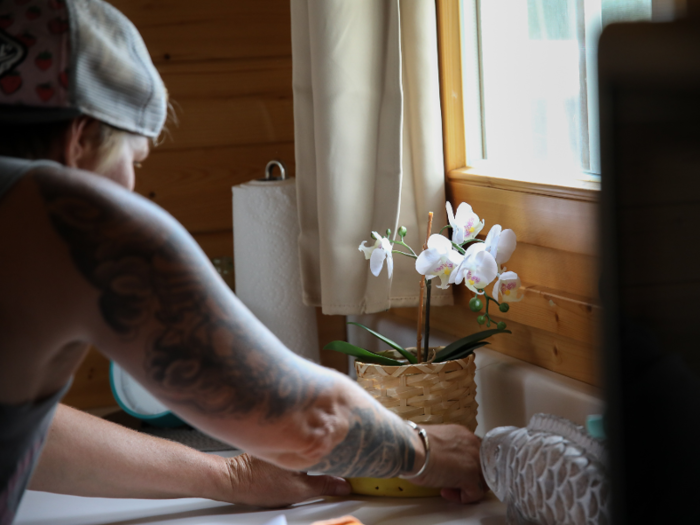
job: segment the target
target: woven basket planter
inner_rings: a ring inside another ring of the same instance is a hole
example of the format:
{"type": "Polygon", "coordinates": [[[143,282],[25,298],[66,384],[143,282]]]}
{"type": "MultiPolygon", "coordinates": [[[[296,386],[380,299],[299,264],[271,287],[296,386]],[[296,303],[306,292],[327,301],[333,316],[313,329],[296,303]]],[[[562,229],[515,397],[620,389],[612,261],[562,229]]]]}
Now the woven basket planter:
{"type": "MultiPolygon", "coordinates": [[[[387,366],[355,362],[358,383],[385,407],[403,418],[422,425],[448,423],[461,424],[473,432],[477,425],[476,420],[478,405],[475,398],[476,392],[474,354],[467,358],[439,363],[427,363],[399,366],[387,366]]],[[[440,495],[440,489],[413,485],[410,481],[399,478],[384,479],[366,478],[352,478],[348,480],[355,494],[401,497],[431,497],[440,495]]]]}
{"type": "Polygon", "coordinates": [[[451,423],[463,425],[473,432],[476,428],[476,420],[478,405],[475,398],[476,394],[474,354],[465,358],[448,362],[412,364],[401,366],[387,366],[355,362],[358,383],[385,407],[403,418],[419,424],[436,424],[451,423]]]}

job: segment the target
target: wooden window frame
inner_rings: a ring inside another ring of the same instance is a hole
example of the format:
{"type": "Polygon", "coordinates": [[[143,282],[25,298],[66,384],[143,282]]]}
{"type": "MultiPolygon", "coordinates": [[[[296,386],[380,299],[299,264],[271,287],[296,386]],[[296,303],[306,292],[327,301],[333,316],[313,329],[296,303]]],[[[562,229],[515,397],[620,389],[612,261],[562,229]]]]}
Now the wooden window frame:
{"type": "MultiPolygon", "coordinates": [[[[507,267],[518,272],[523,280],[525,295],[522,302],[514,305],[508,314],[500,314],[514,334],[493,338],[490,348],[590,384],[599,385],[597,281],[598,277],[597,214],[598,190],[532,183],[493,177],[478,173],[467,165],[462,88],[462,70],[460,28],[460,2],[456,0],[436,0],[445,164],[448,199],[456,206],[463,201],[469,202],[480,216],[487,220],[487,228],[496,223],[515,229],[519,246],[507,267]]],[[[466,335],[478,328],[474,314],[466,307],[471,294],[463,287],[457,287],[454,307],[436,308],[431,320],[435,328],[456,335],[466,335]]],[[[412,312],[396,309],[398,315],[410,317],[412,312]]]]}

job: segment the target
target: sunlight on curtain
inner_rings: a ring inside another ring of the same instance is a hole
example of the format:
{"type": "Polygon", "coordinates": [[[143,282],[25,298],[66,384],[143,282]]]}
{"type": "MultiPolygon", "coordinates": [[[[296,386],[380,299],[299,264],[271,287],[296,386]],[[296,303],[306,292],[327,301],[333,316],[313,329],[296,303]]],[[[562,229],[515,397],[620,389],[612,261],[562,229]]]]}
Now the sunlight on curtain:
{"type": "MultiPolygon", "coordinates": [[[[304,303],[321,307],[326,314],[353,314],[379,312],[394,306],[415,306],[418,301],[418,279],[413,260],[396,255],[393,280],[387,278],[386,267],[377,278],[370,274],[368,262],[357,248],[362,241],[371,241],[371,232],[396,231],[402,224],[409,228],[408,242],[419,252],[424,237],[428,211],[435,211],[435,224],[445,225],[445,188],[438,72],[435,3],[422,0],[291,0],[297,194],[301,235],[299,239],[304,303]]],[[[432,297],[433,304],[452,304],[451,290],[437,290],[432,297]]]]}

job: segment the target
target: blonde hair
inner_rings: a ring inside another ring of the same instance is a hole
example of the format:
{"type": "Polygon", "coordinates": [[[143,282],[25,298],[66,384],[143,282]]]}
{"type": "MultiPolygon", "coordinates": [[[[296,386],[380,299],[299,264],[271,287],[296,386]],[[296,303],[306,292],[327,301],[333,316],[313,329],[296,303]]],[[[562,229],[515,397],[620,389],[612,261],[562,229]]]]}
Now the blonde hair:
{"type": "MultiPolygon", "coordinates": [[[[129,135],[134,135],[133,133],[114,127],[99,120],[100,126],[98,144],[98,151],[101,159],[97,167],[98,171],[104,168],[108,168],[117,157],[120,150],[124,142],[129,135]]],[[[175,109],[168,96],[167,101],[167,115],[166,122],[161,131],[158,137],[151,139],[151,146],[156,147],[163,143],[170,135],[168,124],[178,125],[178,121],[175,109]]],[[[166,89],[166,97],[168,94],[166,89]]]]}

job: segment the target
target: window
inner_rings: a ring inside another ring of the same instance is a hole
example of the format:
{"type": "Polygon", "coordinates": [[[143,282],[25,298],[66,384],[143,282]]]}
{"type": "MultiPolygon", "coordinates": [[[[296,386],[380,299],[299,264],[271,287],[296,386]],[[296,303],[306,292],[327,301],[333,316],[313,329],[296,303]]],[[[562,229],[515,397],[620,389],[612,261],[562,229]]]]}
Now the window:
{"type": "MultiPolygon", "coordinates": [[[[525,292],[522,303],[502,316],[513,334],[492,341],[490,348],[593,385],[600,384],[598,341],[598,228],[596,224],[598,190],[594,180],[597,142],[589,135],[595,115],[589,93],[594,84],[590,77],[595,51],[578,43],[595,34],[594,18],[599,29],[613,20],[649,17],[650,4],[652,20],[671,16],[677,0],[569,0],[437,0],[441,96],[447,192],[453,206],[466,201],[491,225],[500,223],[516,230],[519,246],[507,267],[521,275],[525,292]],[[491,79],[487,73],[508,66],[524,73],[518,77],[496,72],[491,79]],[[523,65],[524,47],[542,53],[523,65]],[[566,152],[549,159],[546,154],[562,144],[566,145],[566,152]],[[549,84],[561,82],[565,93],[553,90],[549,84]],[[493,137],[499,124],[504,129],[502,137],[493,137]],[[558,135],[546,135],[557,123],[558,135]],[[505,77],[506,85],[489,89],[505,77]],[[471,41],[463,41],[461,34],[471,35],[471,41]],[[588,126],[588,153],[584,148],[588,126]]],[[[461,337],[474,331],[475,315],[468,307],[469,295],[459,286],[455,291],[455,306],[435,310],[430,319],[436,328],[461,337]]]]}
{"type": "Polygon", "coordinates": [[[461,0],[460,27],[462,38],[462,79],[466,164],[476,172],[492,176],[569,186],[594,187],[600,175],[596,63],[598,38],[604,26],[611,22],[648,20],[667,16],[668,2],[652,6],[652,0],[461,0]]]}

